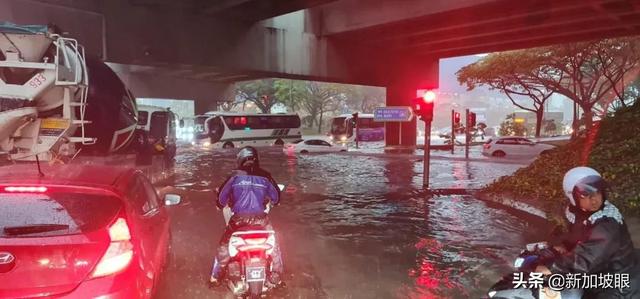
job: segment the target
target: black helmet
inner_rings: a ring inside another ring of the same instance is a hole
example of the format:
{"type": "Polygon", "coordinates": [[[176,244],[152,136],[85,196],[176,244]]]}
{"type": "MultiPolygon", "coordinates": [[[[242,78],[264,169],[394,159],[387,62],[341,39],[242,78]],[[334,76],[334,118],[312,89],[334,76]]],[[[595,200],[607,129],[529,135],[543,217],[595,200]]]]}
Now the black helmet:
{"type": "Polygon", "coordinates": [[[259,159],[258,152],[255,148],[250,146],[246,146],[241,149],[237,155],[237,168],[253,168],[259,166],[259,159]]]}

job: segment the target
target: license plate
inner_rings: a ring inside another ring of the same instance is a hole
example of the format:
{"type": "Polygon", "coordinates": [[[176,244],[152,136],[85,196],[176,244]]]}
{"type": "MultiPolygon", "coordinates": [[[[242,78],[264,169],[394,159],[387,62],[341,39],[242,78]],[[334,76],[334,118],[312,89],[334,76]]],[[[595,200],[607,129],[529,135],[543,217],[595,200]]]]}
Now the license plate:
{"type": "Polygon", "coordinates": [[[246,270],[246,274],[247,280],[248,282],[257,281],[263,281],[267,278],[266,277],[265,267],[247,267],[246,270]]]}

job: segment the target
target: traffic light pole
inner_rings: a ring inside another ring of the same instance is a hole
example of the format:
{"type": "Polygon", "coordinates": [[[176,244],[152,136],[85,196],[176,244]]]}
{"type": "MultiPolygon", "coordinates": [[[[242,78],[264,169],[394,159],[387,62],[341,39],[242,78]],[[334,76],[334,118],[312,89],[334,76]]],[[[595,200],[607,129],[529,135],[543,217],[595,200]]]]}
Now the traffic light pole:
{"type": "Polygon", "coordinates": [[[468,159],[469,157],[469,110],[467,107],[466,111],[465,120],[465,158],[468,159]]]}
{"type": "Polygon", "coordinates": [[[452,109],[451,116],[451,130],[452,128],[451,135],[451,154],[454,154],[455,136],[455,119],[454,121],[455,115],[455,110],[452,109]]]}
{"type": "Polygon", "coordinates": [[[358,121],[356,118],[356,130],[355,135],[356,149],[359,149],[359,128],[358,121]]]}
{"type": "Polygon", "coordinates": [[[423,173],[423,188],[428,189],[429,187],[429,181],[430,159],[430,143],[431,121],[425,121],[425,133],[424,144],[423,173]]]}

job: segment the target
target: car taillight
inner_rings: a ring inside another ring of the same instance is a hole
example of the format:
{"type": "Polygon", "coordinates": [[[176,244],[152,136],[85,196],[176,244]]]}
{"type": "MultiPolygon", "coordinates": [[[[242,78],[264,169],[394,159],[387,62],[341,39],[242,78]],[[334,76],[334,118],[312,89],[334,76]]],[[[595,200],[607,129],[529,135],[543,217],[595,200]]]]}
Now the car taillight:
{"type": "Polygon", "coordinates": [[[91,276],[93,278],[101,277],[117,273],[125,269],[130,263],[133,257],[133,245],[131,242],[131,237],[128,225],[124,218],[118,218],[109,228],[110,245],[96,267],[91,276]]]}
{"type": "Polygon", "coordinates": [[[491,145],[489,144],[485,144],[483,145],[484,149],[490,149],[491,147],[491,145]]]}
{"type": "Polygon", "coordinates": [[[8,187],[4,187],[5,192],[21,192],[38,193],[42,193],[47,191],[47,187],[41,186],[6,186],[8,187]]]}

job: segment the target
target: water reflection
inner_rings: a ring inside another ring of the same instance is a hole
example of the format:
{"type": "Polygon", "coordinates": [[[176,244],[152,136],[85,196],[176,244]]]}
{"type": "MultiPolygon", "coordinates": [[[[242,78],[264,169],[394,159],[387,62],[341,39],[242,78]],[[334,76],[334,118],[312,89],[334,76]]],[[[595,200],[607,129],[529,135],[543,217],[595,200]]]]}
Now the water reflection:
{"type": "MultiPolygon", "coordinates": [[[[343,287],[347,293],[357,297],[434,298],[460,298],[477,297],[508,270],[507,266],[522,245],[537,235],[520,220],[504,211],[487,207],[484,203],[467,196],[432,196],[420,190],[422,183],[422,162],[415,158],[337,154],[315,155],[288,155],[277,149],[260,150],[261,165],[272,173],[276,180],[287,185],[286,197],[277,212],[288,215],[286,226],[293,226],[305,235],[299,236],[306,243],[316,243],[335,248],[335,255],[343,254],[346,265],[340,268],[353,273],[343,280],[334,283],[333,287],[343,287]],[[341,283],[345,286],[334,286],[341,283]]],[[[185,150],[177,158],[175,184],[181,188],[205,192],[218,186],[235,165],[235,151],[221,151],[207,152],[185,150]]],[[[436,188],[464,188],[481,186],[497,173],[511,173],[517,166],[507,165],[485,169],[481,165],[460,161],[432,160],[431,181],[436,188]]],[[[325,258],[331,261],[339,256],[325,258]]],[[[332,278],[319,277],[328,281],[332,278]]]]}

